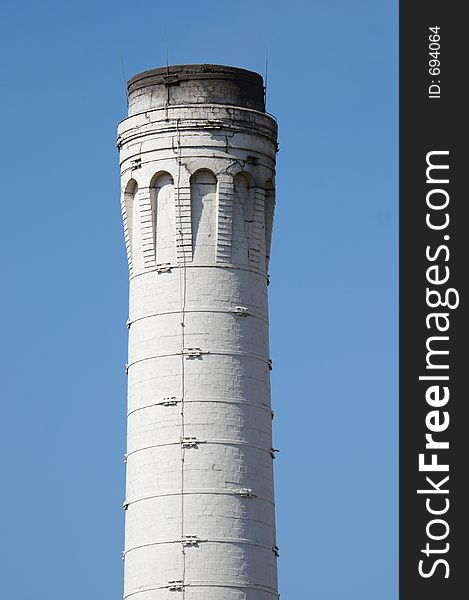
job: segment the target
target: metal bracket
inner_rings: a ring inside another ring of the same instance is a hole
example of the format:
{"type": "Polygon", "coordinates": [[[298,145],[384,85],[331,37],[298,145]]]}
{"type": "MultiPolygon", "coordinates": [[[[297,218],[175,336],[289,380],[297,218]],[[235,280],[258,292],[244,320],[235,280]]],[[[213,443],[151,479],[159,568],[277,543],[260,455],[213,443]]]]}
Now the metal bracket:
{"type": "Polygon", "coordinates": [[[200,443],[202,443],[202,441],[197,439],[196,437],[182,437],[181,440],[181,446],[184,448],[197,448],[200,443]]]}
{"type": "Polygon", "coordinates": [[[131,161],[131,169],[133,170],[141,168],[141,158],[136,158],[132,160],[131,161]]]}
{"type": "Polygon", "coordinates": [[[128,455],[126,454],[124,454],[124,461],[125,465],[127,463],[127,459],[128,455]]]}
{"type": "Polygon", "coordinates": [[[252,313],[249,312],[247,307],[241,306],[235,306],[235,307],[231,309],[231,311],[240,316],[248,316],[252,313]]]}
{"type": "Polygon", "coordinates": [[[125,500],[122,505],[124,510],[127,510],[129,506],[130,502],[127,500],[125,500]]]}
{"type": "Polygon", "coordinates": [[[248,164],[257,165],[259,162],[259,158],[255,156],[251,155],[248,155],[246,159],[246,163],[248,164]]]}
{"type": "Polygon", "coordinates": [[[269,370],[272,370],[273,368],[272,360],[270,357],[267,362],[268,364],[269,370]]]}
{"type": "Polygon", "coordinates": [[[126,322],[126,325],[127,329],[130,329],[131,323],[132,325],[132,322],[129,317],[126,322]]]}
{"type": "Polygon", "coordinates": [[[169,263],[158,263],[160,264],[156,264],[155,267],[156,272],[160,274],[161,273],[171,272],[172,268],[173,268],[171,264],[169,263]]]}
{"type": "Polygon", "coordinates": [[[125,372],[125,374],[128,375],[129,370],[129,366],[126,362],[124,366],[125,372]]]}
{"type": "Polygon", "coordinates": [[[199,538],[195,535],[186,535],[181,538],[182,545],[186,547],[190,546],[194,547],[198,546],[200,542],[207,541],[199,538]]]}
{"type": "Polygon", "coordinates": [[[184,585],[183,580],[172,580],[168,581],[168,590],[171,591],[183,591],[184,587],[184,585]]]}
{"type": "Polygon", "coordinates": [[[235,491],[236,494],[242,497],[250,498],[254,498],[257,496],[253,493],[252,489],[246,488],[242,488],[240,489],[235,491]]]}
{"type": "Polygon", "coordinates": [[[162,75],[163,82],[165,86],[174,85],[180,85],[179,77],[178,74],[164,74],[166,75],[162,75]]]}
{"type": "Polygon", "coordinates": [[[194,358],[201,357],[203,353],[204,354],[208,354],[210,352],[203,351],[198,347],[191,347],[189,348],[184,348],[182,354],[183,352],[183,355],[189,358],[194,358]]]}
{"type": "Polygon", "coordinates": [[[275,459],[276,457],[275,458],[275,453],[279,452],[279,450],[274,448],[271,448],[270,451],[271,456],[275,459]]]}
{"type": "Polygon", "coordinates": [[[274,552],[275,556],[279,557],[279,550],[278,545],[277,547],[276,545],[272,547],[272,551],[274,552]]]}
{"type": "Polygon", "coordinates": [[[163,397],[163,400],[157,404],[167,407],[169,406],[173,406],[177,405],[178,402],[175,396],[170,396],[172,397],[167,396],[169,397],[163,397]]]}

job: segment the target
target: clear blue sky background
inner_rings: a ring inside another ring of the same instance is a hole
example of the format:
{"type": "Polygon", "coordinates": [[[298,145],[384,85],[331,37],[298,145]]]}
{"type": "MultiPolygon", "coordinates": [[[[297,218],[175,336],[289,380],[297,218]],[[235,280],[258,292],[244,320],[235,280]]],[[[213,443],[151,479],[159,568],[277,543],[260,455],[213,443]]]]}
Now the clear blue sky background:
{"type": "Polygon", "coordinates": [[[2,236],[2,390],[0,560],[2,597],[17,600],[115,600],[122,596],[122,569],[126,378],[127,273],[119,204],[118,156],[114,146],[116,125],[126,114],[121,55],[128,75],[165,64],[167,36],[170,63],[224,63],[264,72],[266,44],[269,50],[268,109],[279,119],[278,196],[271,274],[271,340],[275,443],[281,451],[276,461],[280,587],[283,600],[396,600],[397,592],[397,0],[220,1],[5,1],[0,12],[2,236]]]}

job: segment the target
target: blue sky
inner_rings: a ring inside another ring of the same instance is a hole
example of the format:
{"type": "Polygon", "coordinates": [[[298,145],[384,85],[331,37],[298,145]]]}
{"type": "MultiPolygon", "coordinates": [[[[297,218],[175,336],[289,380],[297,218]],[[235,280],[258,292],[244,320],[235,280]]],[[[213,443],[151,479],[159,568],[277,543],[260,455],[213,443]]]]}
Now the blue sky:
{"type": "Polygon", "coordinates": [[[222,63],[264,72],[266,45],[269,53],[268,110],[277,116],[280,129],[276,216],[271,267],[271,343],[275,446],[281,450],[276,461],[276,478],[280,587],[282,599],[389,600],[397,598],[397,1],[346,0],[198,2],[22,1],[5,0],[1,12],[2,139],[3,291],[1,295],[3,391],[1,530],[2,591],[5,598],[63,600],[114,600],[122,594],[122,567],[126,377],[127,273],[119,204],[119,181],[114,129],[126,112],[121,56],[127,77],[166,63],[167,45],[170,63],[222,63]]]}

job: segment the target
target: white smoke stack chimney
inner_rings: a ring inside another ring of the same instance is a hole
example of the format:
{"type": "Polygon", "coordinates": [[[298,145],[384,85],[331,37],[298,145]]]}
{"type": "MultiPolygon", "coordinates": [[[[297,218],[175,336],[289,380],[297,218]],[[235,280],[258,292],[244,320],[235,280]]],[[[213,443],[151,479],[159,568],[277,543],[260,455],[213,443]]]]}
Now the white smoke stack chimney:
{"type": "Polygon", "coordinates": [[[273,476],[272,419],[269,376],[270,368],[268,333],[267,274],[274,207],[277,124],[265,111],[263,81],[258,74],[238,68],[215,65],[186,65],[161,68],[139,74],[128,82],[129,116],[117,128],[121,170],[122,206],[130,279],[128,386],[128,426],[125,546],[125,600],[269,600],[278,599],[273,476]]]}

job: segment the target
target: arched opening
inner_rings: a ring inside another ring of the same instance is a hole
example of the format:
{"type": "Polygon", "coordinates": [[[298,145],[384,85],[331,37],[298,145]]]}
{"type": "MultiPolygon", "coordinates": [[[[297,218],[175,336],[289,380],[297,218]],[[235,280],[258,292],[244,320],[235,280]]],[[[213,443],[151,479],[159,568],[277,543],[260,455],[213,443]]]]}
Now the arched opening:
{"type": "Polygon", "coordinates": [[[134,240],[133,242],[134,234],[134,225],[135,219],[134,212],[135,198],[138,191],[138,187],[137,182],[132,178],[127,184],[124,191],[123,210],[124,233],[129,270],[132,270],[134,250],[134,240]]]}
{"type": "Polygon", "coordinates": [[[216,226],[216,199],[217,181],[213,173],[207,170],[200,170],[193,174],[190,180],[191,200],[191,221],[192,227],[193,261],[210,262],[215,260],[216,226]]]}
{"type": "Polygon", "coordinates": [[[254,205],[254,190],[250,176],[244,173],[238,173],[234,178],[233,224],[232,237],[232,262],[240,264],[247,264],[249,260],[249,253],[251,233],[252,232],[254,205]]]}
{"type": "Polygon", "coordinates": [[[265,185],[265,202],[264,209],[265,231],[266,264],[267,269],[269,265],[270,256],[272,235],[275,203],[275,190],[273,182],[269,180],[265,185]]]}
{"type": "Polygon", "coordinates": [[[176,246],[174,184],[172,176],[166,172],[159,172],[153,179],[151,183],[151,197],[152,209],[153,229],[156,263],[173,263],[176,259],[176,246]]]}

